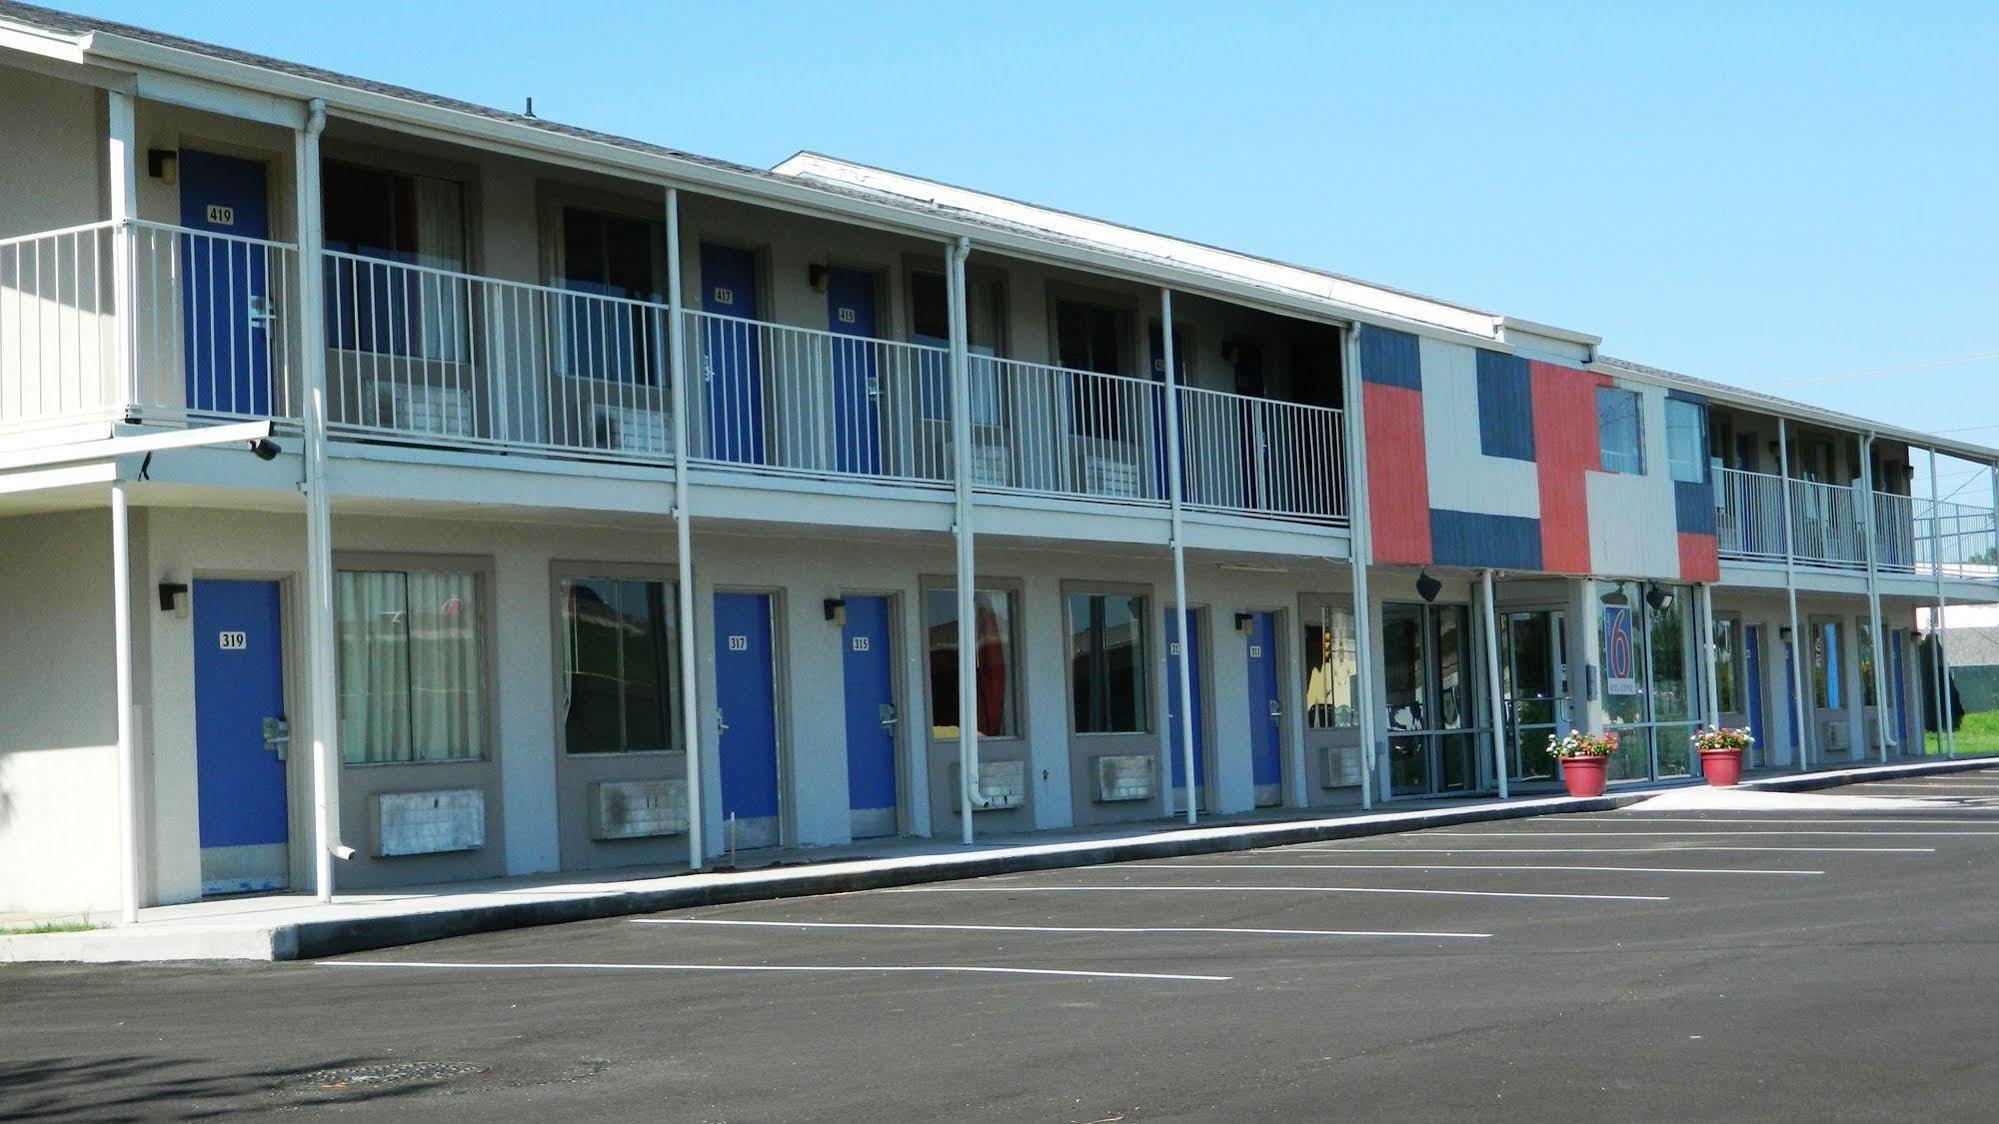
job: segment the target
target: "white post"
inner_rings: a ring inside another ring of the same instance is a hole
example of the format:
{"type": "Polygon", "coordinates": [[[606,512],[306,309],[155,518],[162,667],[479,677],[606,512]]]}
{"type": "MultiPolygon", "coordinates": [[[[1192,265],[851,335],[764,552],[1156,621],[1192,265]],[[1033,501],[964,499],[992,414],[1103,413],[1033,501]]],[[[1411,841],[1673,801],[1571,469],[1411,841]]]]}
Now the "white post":
{"type": "Polygon", "coordinates": [[[1876,732],[1880,762],[1888,762],[1890,700],[1887,691],[1884,665],[1887,661],[1887,646],[1884,634],[1878,579],[1876,502],[1872,460],[1874,434],[1870,431],[1861,444],[1863,526],[1866,542],[1869,624],[1869,640],[1873,667],[1871,677],[1875,696],[1876,732]]]}
{"type": "Polygon", "coordinates": [[[679,590],[676,599],[678,621],[681,707],[689,868],[698,871],[705,867],[702,772],[695,633],[695,586],[692,568],[687,375],[677,188],[666,190],[666,232],[669,370],[674,450],[674,519],[679,590]]]}
{"type": "Polygon", "coordinates": [[[1351,325],[1344,334],[1344,407],[1347,477],[1346,502],[1349,518],[1350,563],[1353,592],[1353,614],[1356,633],[1356,656],[1359,667],[1355,704],[1362,762],[1361,795],[1363,809],[1371,809],[1374,797],[1374,773],[1377,750],[1375,735],[1376,711],[1373,672],[1374,667],[1368,575],[1371,558],[1371,529],[1368,499],[1362,362],[1359,341],[1360,326],[1351,325]]]}
{"type": "Polygon", "coordinates": [[[1706,705],[1707,725],[1711,728],[1719,728],[1720,713],[1719,708],[1717,666],[1718,655],[1711,583],[1702,583],[1699,587],[1701,596],[1702,632],[1705,641],[1703,646],[1705,655],[1703,671],[1703,682],[1706,705]]]}
{"type": "Polygon", "coordinates": [[[1797,771],[1807,770],[1811,744],[1811,732],[1804,716],[1807,706],[1803,670],[1806,657],[1806,639],[1798,619],[1795,566],[1795,524],[1793,520],[1792,482],[1789,473],[1787,420],[1779,416],[1781,508],[1784,521],[1785,580],[1791,636],[1790,656],[1793,704],[1791,719],[1798,747],[1797,771]]]}
{"type": "Polygon", "coordinates": [[[129,523],[127,485],[121,478],[113,481],[110,500],[113,580],[115,693],[118,784],[121,830],[121,921],[126,924],[136,923],[140,897],[139,878],[141,851],[136,740],[133,718],[134,698],[132,656],[129,523]]]}
{"type": "Polygon", "coordinates": [[[1944,639],[1947,599],[1944,591],[1940,528],[1942,513],[1937,474],[1937,451],[1931,448],[1928,452],[1932,511],[1931,518],[1932,562],[1936,601],[1936,610],[1932,630],[1937,670],[1939,744],[1948,759],[1955,759],[1954,736],[1950,712],[1950,692],[1948,656],[1944,639]]]}
{"type": "Polygon", "coordinates": [[[961,237],[950,247],[947,279],[949,310],[952,423],[954,457],[956,554],[960,793],[962,840],[968,846],[974,842],[974,808],[978,801],[977,637],[972,486],[972,433],[967,341],[969,335],[965,265],[971,247],[969,238],[961,237]]]}
{"type": "Polygon", "coordinates": [[[306,562],[307,704],[310,735],[314,824],[314,888],[319,902],[331,902],[334,888],[334,860],[338,845],[337,804],[339,756],[335,593],[327,453],[327,406],[322,258],[323,242],[320,141],[325,121],[324,103],[316,98],[307,104],[304,125],[294,134],[294,173],[297,232],[299,362],[304,393],[303,413],[306,562]]]}
{"type": "Polygon", "coordinates": [[[1489,707],[1493,736],[1493,753],[1499,799],[1509,799],[1505,726],[1495,588],[1492,569],[1481,570],[1481,585],[1485,622],[1489,707]]]}
{"type": "Polygon", "coordinates": [[[135,231],[131,223],[136,217],[136,134],[135,111],[133,96],[116,90],[107,92],[108,184],[109,217],[112,221],[114,287],[114,358],[121,401],[119,415],[126,416],[141,403],[138,380],[136,345],[138,318],[136,304],[135,231]]]}
{"type": "Polygon", "coordinates": [[[1188,655],[1191,645],[1183,537],[1184,533],[1178,383],[1173,336],[1172,296],[1170,288],[1161,287],[1162,351],[1165,363],[1165,419],[1167,430],[1167,468],[1171,531],[1171,551],[1175,588],[1176,630],[1180,638],[1176,668],[1181,703],[1179,721],[1183,744],[1185,783],[1185,817],[1188,824],[1197,824],[1196,793],[1196,747],[1192,714],[1196,706],[1191,696],[1191,674],[1188,655]]]}

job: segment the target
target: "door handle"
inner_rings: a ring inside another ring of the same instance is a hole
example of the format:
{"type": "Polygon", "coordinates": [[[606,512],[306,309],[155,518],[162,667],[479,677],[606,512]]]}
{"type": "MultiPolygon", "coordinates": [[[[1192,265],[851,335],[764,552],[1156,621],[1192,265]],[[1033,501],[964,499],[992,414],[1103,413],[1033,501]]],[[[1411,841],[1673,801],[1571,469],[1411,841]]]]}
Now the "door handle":
{"type": "Polygon", "coordinates": [[[879,704],[878,713],[880,724],[883,728],[892,728],[899,721],[899,712],[893,704],[879,704]]]}
{"type": "Polygon", "coordinates": [[[252,325],[268,325],[278,320],[269,295],[253,295],[249,297],[248,318],[252,325]]]}
{"type": "Polygon", "coordinates": [[[1282,704],[1280,700],[1273,698],[1268,701],[1268,714],[1272,722],[1279,723],[1284,713],[1282,704]]]}
{"type": "Polygon", "coordinates": [[[282,762],[286,760],[290,738],[288,721],[283,716],[277,717],[265,717],[262,721],[262,737],[264,748],[272,752],[278,761],[282,762]]]}
{"type": "Polygon", "coordinates": [[[725,719],[723,709],[718,706],[715,711],[715,722],[718,735],[727,732],[730,728],[725,719]]]}

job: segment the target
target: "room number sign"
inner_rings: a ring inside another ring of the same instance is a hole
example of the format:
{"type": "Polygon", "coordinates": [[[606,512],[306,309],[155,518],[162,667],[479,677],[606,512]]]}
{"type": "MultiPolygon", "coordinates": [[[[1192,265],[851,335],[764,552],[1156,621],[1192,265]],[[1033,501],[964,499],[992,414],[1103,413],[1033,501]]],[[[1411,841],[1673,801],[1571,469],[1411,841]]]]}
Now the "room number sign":
{"type": "Polygon", "coordinates": [[[219,632],[219,649],[226,651],[240,651],[247,650],[247,634],[243,631],[235,631],[225,630],[219,632]]]}

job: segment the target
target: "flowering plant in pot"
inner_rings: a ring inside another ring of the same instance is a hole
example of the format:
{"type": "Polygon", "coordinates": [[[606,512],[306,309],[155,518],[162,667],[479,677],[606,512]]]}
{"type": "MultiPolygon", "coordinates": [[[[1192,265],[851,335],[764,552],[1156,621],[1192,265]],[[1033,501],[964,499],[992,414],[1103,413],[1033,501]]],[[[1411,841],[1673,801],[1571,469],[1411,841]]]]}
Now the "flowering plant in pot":
{"type": "Polygon", "coordinates": [[[1740,780],[1743,753],[1754,744],[1755,739],[1747,728],[1724,728],[1718,727],[1697,729],[1691,742],[1700,755],[1703,772],[1711,785],[1719,787],[1736,785],[1740,780]]]}
{"type": "Polygon", "coordinates": [[[1567,735],[1560,737],[1550,734],[1548,740],[1548,752],[1561,761],[1563,782],[1571,796],[1586,797],[1602,795],[1606,787],[1608,758],[1618,750],[1619,738],[1614,730],[1593,735],[1572,729],[1567,735]]]}

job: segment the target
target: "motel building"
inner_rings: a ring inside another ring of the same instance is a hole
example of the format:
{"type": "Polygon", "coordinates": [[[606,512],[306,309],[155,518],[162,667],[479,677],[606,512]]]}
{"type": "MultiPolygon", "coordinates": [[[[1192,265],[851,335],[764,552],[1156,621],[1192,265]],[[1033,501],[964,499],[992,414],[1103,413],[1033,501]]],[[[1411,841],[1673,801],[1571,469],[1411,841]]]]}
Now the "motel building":
{"type": "Polygon", "coordinates": [[[1918,608],[1994,601],[1994,451],[1608,357],[1593,336],[809,153],[755,169],[130,27],[0,1],[0,910],[101,912],[247,892],[361,890],[554,872],[706,866],[724,855],[900,836],[960,839],[1233,816],[1309,817],[1418,799],[1558,793],[1547,737],[1570,728],[1619,730],[1615,785],[1699,779],[1689,735],[1708,721],[1753,728],[1757,772],[1837,768],[1922,755],[1926,646],[1914,643],[1918,608]]]}

